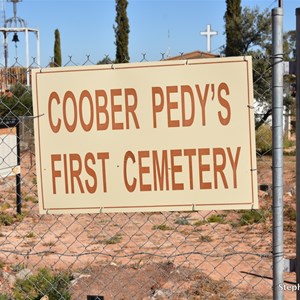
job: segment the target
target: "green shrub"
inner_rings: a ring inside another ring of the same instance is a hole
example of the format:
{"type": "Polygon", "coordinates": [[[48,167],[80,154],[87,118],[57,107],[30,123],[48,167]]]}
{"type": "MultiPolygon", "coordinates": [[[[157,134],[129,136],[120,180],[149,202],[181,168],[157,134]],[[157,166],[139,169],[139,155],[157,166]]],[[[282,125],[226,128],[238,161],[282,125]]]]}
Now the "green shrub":
{"type": "Polygon", "coordinates": [[[0,294],[0,300],[11,300],[11,298],[6,294],[0,294]]]}
{"type": "Polygon", "coordinates": [[[212,215],[207,218],[207,222],[212,223],[224,223],[225,221],[224,219],[224,215],[219,214],[216,214],[212,215]]]}
{"type": "Polygon", "coordinates": [[[261,223],[266,221],[266,217],[264,211],[262,210],[258,210],[252,209],[254,210],[246,210],[242,211],[242,214],[240,219],[237,225],[243,226],[246,225],[251,225],[255,223],[261,223]]]}
{"type": "Polygon", "coordinates": [[[200,242],[211,242],[212,240],[213,239],[209,236],[208,235],[204,236],[201,236],[200,238],[200,242]]]}
{"type": "Polygon", "coordinates": [[[291,221],[296,221],[296,211],[293,207],[285,205],[284,210],[284,216],[286,217],[291,221]]]}
{"type": "Polygon", "coordinates": [[[0,207],[0,210],[3,211],[7,210],[7,209],[11,208],[11,205],[8,203],[7,202],[3,203],[0,207]]]}
{"type": "MultiPolygon", "coordinates": [[[[266,124],[265,124],[261,126],[260,126],[258,130],[256,130],[256,148],[258,153],[263,154],[272,154],[272,129],[270,125],[266,124]]],[[[283,134],[283,148],[286,149],[295,146],[295,141],[289,139],[287,134],[283,134]]]]}
{"type": "Polygon", "coordinates": [[[164,231],[171,230],[173,229],[166,224],[161,224],[159,225],[153,225],[152,229],[155,230],[160,230],[164,231]]]}
{"type": "Polygon", "coordinates": [[[289,139],[287,134],[284,134],[283,139],[283,147],[284,149],[289,148],[295,146],[295,141],[290,139],[289,139]]]}
{"type": "Polygon", "coordinates": [[[29,232],[24,236],[27,238],[34,238],[35,237],[35,233],[33,232],[29,232]]]}
{"type": "Polygon", "coordinates": [[[122,235],[118,233],[117,234],[108,239],[103,241],[104,244],[108,245],[120,243],[122,240],[122,235]]]}
{"type": "MultiPolygon", "coordinates": [[[[30,88],[24,85],[20,82],[17,82],[13,87],[12,85],[11,90],[13,97],[8,94],[4,94],[3,96],[0,96],[0,117],[11,116],[9,115],[18,116],[32,116],[33,112],[32,105],[32,93],[30,88]]],[[[26,73],[24,70],[24,74],[26,73]]]]}
{"type": "Polygon", "coordinates": [[[0,213],[0,224],[6,226],[13,224],[14,221],[12,216],[8,214],[4,213],[0,213]]]}
{"type": "MultiPolygon", "coordinates": [[[[5,265],[5,264],[0,258],[0,270],[2,270],[5,265]]],[[[1,294],[0,293],[0,295],[1,295],[1,294]]],[[[0,299],[1,300],[1,297],[0,299]]]]}
{"type": "Polygon", "coordinates": [[[256,149],[258,153],[263,154],[271,154],[272,144],[272,130],[270,125],[266,124],[265,124],[261,126],[256,130],[256,149]]]}
{"type": "Polygon", "coordinates": [[[48,296],[49,300],[55,300],[59,299],[70,300],[71,296],[69,292],[69,287],[71,279],[70,275],[66,272],[56,273],[57,274],[52,273],[50,269],[46,268],[43,268],[38,270],[37,274],[29,276],[25,279],[17,279],[13,292],[15,300],[22,300],[26,299],[31,300],[40,300],[44,295],[48,296]]]}
{"type": "Polygon", "coordinates": [[[190,225],[190,223],[188,219],[186,218],[188,217],[182,217],[178,218],[175,222],[175,224],[182,225],[190,225]]]}
{"type": "Polygon", "coordinates": [[[209,222],[206,220],[198,220],[200,221],[196,221],[193,225],[197,227],[200,226],[207,224],[209,222]]]}

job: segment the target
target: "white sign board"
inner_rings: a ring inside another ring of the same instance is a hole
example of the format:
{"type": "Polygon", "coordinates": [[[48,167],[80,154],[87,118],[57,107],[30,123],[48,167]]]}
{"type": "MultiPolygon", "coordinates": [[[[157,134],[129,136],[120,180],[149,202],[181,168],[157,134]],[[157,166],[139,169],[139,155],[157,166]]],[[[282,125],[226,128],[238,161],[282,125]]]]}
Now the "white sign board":
{"type": "Polygon", "coordinates": [[[17,145],[17,141],[16,128],[14,127],[10,127],[6,128],[0,128],[0,179],[8,176],[12,176],[20,173],[20,167],[18,164],[17,145]]]}
{"type": "Polygon", "coordinates": [[[57,68],[34,70],[32,75],[34,114],[38,116],[35,120],[35,130],[40,213],[75,213],[141,211],[224,209],[258,208],[254,121],[253,108],[252,63],[250,57],[233,58],[203,59],[198,60],[57,68]]]}

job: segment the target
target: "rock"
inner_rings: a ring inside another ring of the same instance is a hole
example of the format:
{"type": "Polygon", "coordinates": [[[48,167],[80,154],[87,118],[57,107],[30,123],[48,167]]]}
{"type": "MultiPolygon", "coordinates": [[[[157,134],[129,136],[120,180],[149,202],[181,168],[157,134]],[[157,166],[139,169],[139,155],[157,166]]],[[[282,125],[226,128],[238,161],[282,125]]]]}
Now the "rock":
{"type": "Polygon", "coordinates": [[[152,297],[150,298],[153,299],[158,299],[160,297],[164,297],[165,295],[165,293],[161,290],[156,290],[152,297]]]}
{"type": "Polygon", "coordinates": [[[74,272],[73,274],[72,272],[72,276],[74,279],[69,283],[71,283],[71,287],[72,286],[76,285],[79,279],[83,278],[87,278],[91,277],[91,275],[78,273],[74,272]]]}
{"type": "Polygon", "coordinates": [[[21,270],[16,274],[16,278],[19,279],[21,279],[22,280],[27,278],[32,275],[32,271],[29,269],[26,268],[21,270]]]}
{"type": "Polygon", "coordinates": [[[165,289],[159,289],[154,292],[154,294],[149,298],[152,300],[161,299],[159,300],[165,299],[169,299],[172,294],[173,293],[169,290],[165,289]]]}
{"type": "Polygon", "coordinates": [[[73,271],[72,276],[74,279],[78,279],[82,274],[77,272],[74,272],[73,271]]]}

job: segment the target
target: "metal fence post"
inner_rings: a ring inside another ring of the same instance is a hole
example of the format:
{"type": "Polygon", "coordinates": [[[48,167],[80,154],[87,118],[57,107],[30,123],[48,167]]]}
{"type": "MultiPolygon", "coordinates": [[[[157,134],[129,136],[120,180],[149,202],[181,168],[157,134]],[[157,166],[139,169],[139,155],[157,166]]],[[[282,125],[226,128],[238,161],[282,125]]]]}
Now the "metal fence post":
{"type": "Polygon", "coordinates": [[[273,299],[283,299],[283,290],[280,286],[282,287],[283,283],[284,258],[283,255],[283,8],[274,8],[272,11],[272,90],[272,117],[273,139],[273,153],[272,157],[273,175],[273,247],[273,299]]]}
{"type": "MultiPolygon", "coordinates": [[[[297,8],[296,11],[296,279],[297,283],[300,283],[300,265],[299,261],[300,257],[300,138],[300,123],[299,125],[300,119],[300,8],[297,8]]],[[[300,291],[298,288],[297,293],[297,299],[300,300],[300,291]]]]}
{"type": "Polygon", "coordinates": [[[18,214],[20,214],[22,213],[21,206],[22,206],[21,199],[21,160],[20,141],[20,121],[19,118],[16,125],[17,143],[17,165],[20,166],[20,171],[16,176],[16,210],[18,214]]]}

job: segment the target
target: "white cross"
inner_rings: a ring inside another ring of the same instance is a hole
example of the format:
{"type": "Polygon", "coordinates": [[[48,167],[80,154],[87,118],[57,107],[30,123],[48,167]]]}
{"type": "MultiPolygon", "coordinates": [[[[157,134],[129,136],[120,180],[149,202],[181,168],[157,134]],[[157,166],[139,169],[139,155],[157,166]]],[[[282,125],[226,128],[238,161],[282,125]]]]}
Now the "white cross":
{"type": "Polygon", "coordinates": [[[219,33],[216,31],[211,31],[211,26],[212,25],[208,24],[206,30],[207,31],[203,31],[199,33],[202,35],[206,35],[207,39],[207,52],[210,52],[211,50],[211,36],[217,35],[219,33]]]}

